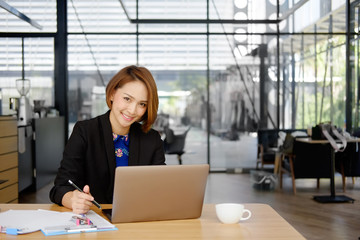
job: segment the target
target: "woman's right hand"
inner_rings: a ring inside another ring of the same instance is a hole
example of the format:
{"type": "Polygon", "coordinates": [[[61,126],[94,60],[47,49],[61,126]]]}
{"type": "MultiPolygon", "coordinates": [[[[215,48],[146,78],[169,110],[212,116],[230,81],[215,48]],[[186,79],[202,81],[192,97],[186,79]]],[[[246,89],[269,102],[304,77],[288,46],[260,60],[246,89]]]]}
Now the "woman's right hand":
{"type": "Polygon", "coordinates": [[[88,185],[85,185],[83,189],[84,193],[77,190],[75,190],[71,192],[66,193],[63,197],[62,204],[66,207],[72,209],[74,213],[79,214],[84,214],[88,212],[93,203],[92,202],[94,199],[90,193],[90,189],[88,185]]]}

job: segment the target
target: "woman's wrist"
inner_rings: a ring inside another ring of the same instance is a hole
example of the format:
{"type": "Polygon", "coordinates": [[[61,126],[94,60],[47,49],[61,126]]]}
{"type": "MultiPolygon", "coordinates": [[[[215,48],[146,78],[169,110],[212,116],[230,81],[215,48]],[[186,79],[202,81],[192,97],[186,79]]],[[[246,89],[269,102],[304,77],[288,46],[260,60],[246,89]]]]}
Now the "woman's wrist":
{"type": "Polygon", "coordinates": [[[72,200],[71,200],[73,196],[73,191],[68,191],[70,192],[65,193],[62,199],[62,205],[70,209],[72,209],[72,200]]]}

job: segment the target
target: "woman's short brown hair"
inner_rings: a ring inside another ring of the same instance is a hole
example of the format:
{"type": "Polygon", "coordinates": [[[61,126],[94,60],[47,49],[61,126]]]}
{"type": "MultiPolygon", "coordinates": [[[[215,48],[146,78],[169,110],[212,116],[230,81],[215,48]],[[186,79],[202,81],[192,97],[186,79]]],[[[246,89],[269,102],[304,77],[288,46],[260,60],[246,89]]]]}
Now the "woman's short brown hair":
{"type": "Polygon", "coordinates": [[[106,88],[106,102],[109,108],[112,109],[112,104],[111,97],[117,89],[122,87],[125,84],[129,82],[138,80],[142,81],[145,85],[147,89],[148,93],[148,102],[146,112],[140,120],[142,123],[142,130],[147,133],[156,119],[157,115],[159,100],[158,101],[157,87],[154,79],[152,75],[148,69],[144,67],[139,67],[132,65],[122,69],[115,75],[113,77],[109,82],[106,88]]]}

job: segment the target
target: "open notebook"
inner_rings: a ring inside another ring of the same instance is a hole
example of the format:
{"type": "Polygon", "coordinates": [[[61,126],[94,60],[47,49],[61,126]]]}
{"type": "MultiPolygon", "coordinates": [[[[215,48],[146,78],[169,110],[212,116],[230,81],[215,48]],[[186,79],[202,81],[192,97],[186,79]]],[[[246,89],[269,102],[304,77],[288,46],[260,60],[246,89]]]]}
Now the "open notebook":
{"type": "Polygon", "coordinates": [[[139,166],[119,167],[116,169],[113,199],[113,209],[103,209],[103,212],[108,216],[112,223],[136,222],[141,221],[169,220],[197,218],[201,216],[205,190],[210,165],[205,164],[201,165],[185,165],[139,166]]]}

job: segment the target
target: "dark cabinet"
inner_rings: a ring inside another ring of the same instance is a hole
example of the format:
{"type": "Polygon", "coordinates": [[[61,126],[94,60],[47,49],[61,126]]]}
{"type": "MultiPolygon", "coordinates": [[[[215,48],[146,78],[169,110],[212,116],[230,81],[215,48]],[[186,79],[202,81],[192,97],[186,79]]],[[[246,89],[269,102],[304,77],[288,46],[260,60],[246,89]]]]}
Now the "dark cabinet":
{"type": "Polygon", "coordinates": [[[64,126],[64,117],[54,117],[52,118],[43,118],[35,119],[33,124],[35,137],[34,138],[34,156],[35,162],[34,166],[35,170],[35,183],[36,189],[40,188],[49,183],[53,181],[55,177],[61,161],[64,148],[65,141],[64,126]]]}
{"type": "Polygon", "coordinates": [[[46,185],[54,180],[62,157],[65,142],[64,123],[65,125],[64,117],[52,117],[50,118],[40,118],[32,120],[32,133],[30,138],[29,130],[26,131],[25,139],[26,149],[24,153],[19,153],[19,187],[19,192],[29,187],[36,189],[36,190],[46,185]]]}

